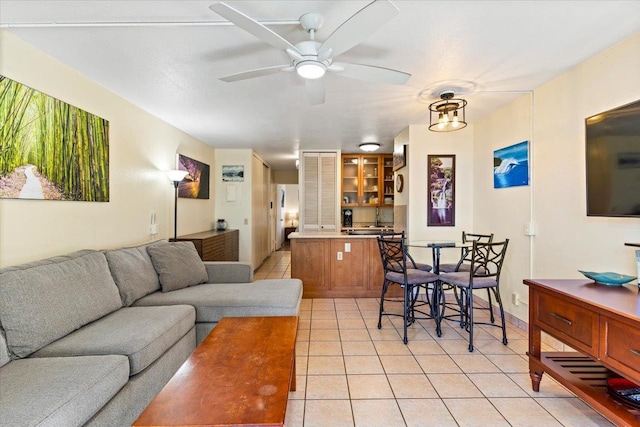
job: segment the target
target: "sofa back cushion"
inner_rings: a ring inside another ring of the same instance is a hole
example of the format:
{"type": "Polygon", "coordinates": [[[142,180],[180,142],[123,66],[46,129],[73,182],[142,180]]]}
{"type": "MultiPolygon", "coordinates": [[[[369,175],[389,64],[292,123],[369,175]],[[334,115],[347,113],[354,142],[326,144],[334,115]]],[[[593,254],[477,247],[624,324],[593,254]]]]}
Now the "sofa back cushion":
{"type": "Polygon", "coordinates": [[[81,251],[65,256],[57,257],[23,265],[0,269],[0,322],[4,330],[11,358],[25,357],[46,345],[89,323],[118,309],[122,306],[118,289],[113,280],[103,253],[95,251],[81,251]]]}
{"type": "Polygon", "coordinates": [[[157,273],[147,252],[147,247],[158,243],[158,242],[153,243],[131,248],[127,248],[105,251],[105,255],[112,275],[115,283],[118,287],[122,301],[125,306],[129,306],[137,300],[147,295],[160,289],[160,284],[157,273]]]}
{"type": "Polygon", "coordinates": [[[147,250],[150,256],[154,267],[158,274],[160,283],[162,287],[162,292],[167,292],[207,282],[208,278],[208,274],[204,265],[193,243],[193,242],[168,242],[147,247],[147,250]]]}

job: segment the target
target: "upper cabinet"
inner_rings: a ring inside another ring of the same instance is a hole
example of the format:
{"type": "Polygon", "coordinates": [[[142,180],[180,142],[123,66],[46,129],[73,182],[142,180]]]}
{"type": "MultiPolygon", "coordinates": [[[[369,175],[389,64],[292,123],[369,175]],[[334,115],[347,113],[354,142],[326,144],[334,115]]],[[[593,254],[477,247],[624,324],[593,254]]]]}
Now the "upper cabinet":
{"type": "Polygon", "coordinates": [[[342,159],[342,180],[341,185],[342,207],[373,206],[393,206],[393,178],[392,155],[354,154],[343,154],[342,159]]]}
{"type": "Polygon", "coordinates": [[[393,162],[393,158],[392,154],[382,155],[383,173],[382,179],[383,183],[382,188],[383,193],[381,197],[382,197],[382,206],[394,206],[394,183],[393,162]]]}

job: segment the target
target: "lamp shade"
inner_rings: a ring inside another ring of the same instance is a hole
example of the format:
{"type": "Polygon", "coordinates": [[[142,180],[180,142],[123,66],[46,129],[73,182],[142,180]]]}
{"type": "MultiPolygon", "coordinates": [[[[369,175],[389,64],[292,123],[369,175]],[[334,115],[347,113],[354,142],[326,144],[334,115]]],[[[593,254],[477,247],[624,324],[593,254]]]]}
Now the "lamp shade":
{"type": "Polygon", "coordinates": [[[296,211],[292,211],[290,212],[286,212],[285,215],[285,220],[287,221],[291,221],[291,226],[293,226],[295,220],[298,220],[298,215],[300,214],[296,211]]]}
{"type": "Polygon", "coordinates": [[[166,173],[169,180],[175,183],[175,182],[179,182],[183,180],[189,172],[182,170],[167,170],[166,173]]]}
{"type": "Polygon", "coordinates": [[[380,147],[380,143],[369,142],[367,143],[363,143],[359,145],[359,147],[362,151],[371,152],[378,150],[380,147]]]}
{"type": "Polygon", "coordinates": [[[322,77],[326,71],[326,67],[323,63],[316,61],[308,60],[310,61],[300,61],[295,65],[296,71],[300,76],[306,79],[316,79],[322,77]]]}

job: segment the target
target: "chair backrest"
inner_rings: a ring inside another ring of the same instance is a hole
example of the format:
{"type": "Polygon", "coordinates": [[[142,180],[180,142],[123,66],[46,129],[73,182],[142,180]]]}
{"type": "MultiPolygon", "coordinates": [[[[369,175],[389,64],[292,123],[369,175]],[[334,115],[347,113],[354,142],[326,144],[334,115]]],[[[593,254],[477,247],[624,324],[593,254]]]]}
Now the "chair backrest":
{"type": "Polygon", "coordinates": [[[505,241],[501,242],[482,243],[477,241],[473,241],[471,253],[471,269],[470,273],[472,277],[495,277],[498,282],[506,253],[509,239],[505,239],[505,241]]]}
{"type": "Polygon", "coordinates": [[[473,241],[477,241],[483,243],[491,243],[493,240],[493,233],[489,234],[484,234],[466,233],[464,230],[462,233],[462,242],[464,243],[468,243],[473,241]]]}
{"type": "Polygon", "coordinates": [[[377,240],[383,267],[386,275],[387,272],[406,273],[407,263],[407,257],[404,233],[402,233],[399,238],[397,235],[390,236],[379,236],[377,240]]]}
{"type": "MultiPolygon", "coordinates": [[[[401,240],[404,244],[404,252],[406,259],[406,268],[417,268],[417,264],[413,258],[409,253],[406,247],[406,242],[405,231],[396,232],[396,231],[392,229],[390,230],[381,230],[380,237],[384,239],[401,240]]],[[[383,268],[384,266],[384,260],[383,262],[383,268]]]]}
{"type": "MultiPolygon", "coordinates": [[[[493,233],[489,234],[484,234],[466,233],[464,230],[462,233],[462,240],[463,244],[466,243],[478,242],[483,243],[491,243],[493,240],[493,233]]],[[[463,263],[470,263],[472,255],[471,252],[472,247],[463,247],[461,250],[461,256],[456,269],[457,271],[463,263]]]]}

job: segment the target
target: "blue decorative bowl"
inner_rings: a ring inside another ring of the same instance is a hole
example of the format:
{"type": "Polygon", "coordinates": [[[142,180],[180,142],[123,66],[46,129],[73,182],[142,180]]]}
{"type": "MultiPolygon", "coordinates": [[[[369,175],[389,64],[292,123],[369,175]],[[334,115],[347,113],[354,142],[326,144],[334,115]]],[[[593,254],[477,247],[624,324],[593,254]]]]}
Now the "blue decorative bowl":
{"type": "Polygon", "coordinates": [[[633,280],[637,278],[632,276],[617,273],[613,272],[601,272],[603,273],[585,271],[577,270],[581,273],[588,278],[594,280],[598,284],[609,286],[620,286],[633,280]]]}

